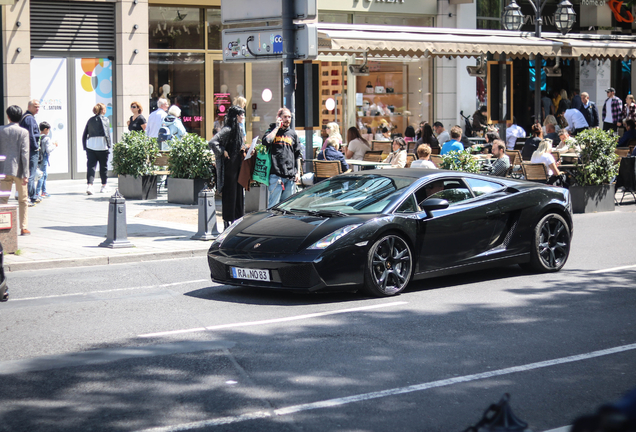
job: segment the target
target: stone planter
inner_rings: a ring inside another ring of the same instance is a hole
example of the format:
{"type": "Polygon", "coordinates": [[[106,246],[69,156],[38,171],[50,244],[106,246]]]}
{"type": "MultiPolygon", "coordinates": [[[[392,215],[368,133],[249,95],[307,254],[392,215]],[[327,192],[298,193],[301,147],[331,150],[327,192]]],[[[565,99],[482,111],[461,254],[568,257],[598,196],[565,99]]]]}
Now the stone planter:
{"type": "Polygon", "coordinates": [[[586,186],[571,186],[569,190],[571,195],[573,209],[573,213],[588,213],[614,211],[615,207],[615,183],[608,185],[586,186]]]}
{"type": "Polygon", "coordinates": [[[171,203],[193,205],[198,204],[198,195],[201,190],[204,189],[206,183],[210,184],[210,180],[202,179],[185,179],[169,177],[167,182],[168,190],[168,195],[167,200],[171,203]]]}
{"type": "Polygon", "coordinates": [[[123,175],[118,175],[118,187],[120,194],[124,196],[125,199],[130,200],[138,200],[157,199],[157,175],[142,176],[135,178],[133,176],[123,175]]]}

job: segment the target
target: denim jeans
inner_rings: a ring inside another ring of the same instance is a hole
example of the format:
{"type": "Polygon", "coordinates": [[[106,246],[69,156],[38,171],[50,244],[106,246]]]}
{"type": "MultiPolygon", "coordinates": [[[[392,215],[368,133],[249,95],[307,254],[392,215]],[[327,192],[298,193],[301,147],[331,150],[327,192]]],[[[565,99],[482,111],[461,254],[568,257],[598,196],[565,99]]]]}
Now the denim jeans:
{"type": "Polygon", "coordinates": [[[49,156],[45,155],[43,160],[39,167],[39,168],[43,173],[42,177],[37,181],[36,192],[36,196],[41,196],[46,193],[46,184],[48,167],[49,163],[48,164],[49,156]]]}
{"type": "Polygon", "coordinates": [[[36,190],[36,172],[38,165],[39,156],[39,152],[35,152],[30,154],[29,159],[29,167],[28,190],[28,197],[31,201],[35,201],[37,199],[36,190]]]}
{"type": "Polygon", "coordinates": [[[295,182],[293,178],[289,179],[280,177],[274,174],[271,174],[269,180],[269,185],[268,189],[269,195],[268,204],[268,208],[270,208],[282,201],[286,199],[290,196],[295,193],[295,182]]]}

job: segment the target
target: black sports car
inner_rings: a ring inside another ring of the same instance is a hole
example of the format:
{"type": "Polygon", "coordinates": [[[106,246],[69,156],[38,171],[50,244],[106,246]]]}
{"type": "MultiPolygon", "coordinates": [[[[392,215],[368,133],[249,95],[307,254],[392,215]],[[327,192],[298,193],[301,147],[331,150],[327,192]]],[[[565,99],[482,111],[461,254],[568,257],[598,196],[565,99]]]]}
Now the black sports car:
{"type": "Polygon", "coordinates": [[[420,279],[515,263],[540,272],[558,271],[564,266],[569,254],[572,231],[570,195],[567,189],[518,180],[442,170],[412,169],[384,169],[339,175],[310,187],[267,210],[249,214],[236,221],[214,241],[208,253],[208,260],[212,278],[216,282],[233,285],[308,291],[331,290],[356,290],[362,287],[375,296],[388,296],[400,293],[412,279],[420,279]]]}

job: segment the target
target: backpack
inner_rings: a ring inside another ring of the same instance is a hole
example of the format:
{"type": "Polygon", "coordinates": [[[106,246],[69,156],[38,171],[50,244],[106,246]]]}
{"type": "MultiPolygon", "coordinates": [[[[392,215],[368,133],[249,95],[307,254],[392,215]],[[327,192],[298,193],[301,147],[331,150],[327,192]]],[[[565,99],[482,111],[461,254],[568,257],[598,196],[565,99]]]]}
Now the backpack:
{"type": "Polygon", "coordinates": [[[157,142],[161,144],[161,143],[172,140],[173,138],[173,134],[169,126],[164,125],[160,128],[158,133],[157,142]]]}

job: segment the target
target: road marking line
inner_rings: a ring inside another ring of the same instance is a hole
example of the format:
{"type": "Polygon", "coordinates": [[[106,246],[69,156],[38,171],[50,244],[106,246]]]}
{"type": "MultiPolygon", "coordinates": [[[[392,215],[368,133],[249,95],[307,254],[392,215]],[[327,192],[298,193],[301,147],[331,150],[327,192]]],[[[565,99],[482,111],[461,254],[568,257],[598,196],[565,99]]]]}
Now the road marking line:
{"type": "Polygon", "coordinates": [[[225,324],[205,327],[178,330],[137,335],[138,337],[145,338],[156,337],[179,334],[207,331],[240,327],[246,327],[285,322],[301,320],[318,317],[352,312],[356,312],[382,308],[407,304],[407,302],[399,302],[385,303],[381,304],[347,309],[316,313],[295,316],[282,318],[272,319],[257,321],[225,324]]]}
{"type": "Polygon", "coordinates": [[[627,265],[629,266],[624,266],[611,268],[598,270],[589,272],[592,274],[604,273],[609,272],[614,272],[622,270],[636,268],[636,265],[627,265]]]}
{"type": "Polygon", "coordinates": [[[352,403],[404,394],[490,378],[521,372],[528,371],[605,356],[632,350],[636,350],[636,343],[597,351],[518,366],[464,376],[446,379],[404,387],[362,394],[291,406],[274,410],[269,414],[264,411],[258,411],[237,416],[231,416],[177,425],[147,429],[141,432],[166,432],[181,431],[242,422],[244,421],[269,417],[273,415],[280,416],[311,410],[336,407],[352,403]]]}
{"type": "Polygon", "coordinates": [[[181,282],[164,284],[158,285],[135,287],[106,290],[94,291],[90,292],[74,293],[62,294],[46,296],[15,299],[11,299],[12,302],[31,300],[38,300],[43,299],[63,297],[80,296],[85,296],[93,294],[109,293],[114,292],[134,290],[139,290],[157,288],[163,288],[185,284],[190,284],[203,282],[207,282],[209,279],[199,279],[201,280],[196,280],[181,282]]]}
{"type": "Polygon", "coordinates": [[[571,426],[565,426],[563,427],[546,431],[543,432],[570,432],[571,428],[571,426]]]}

